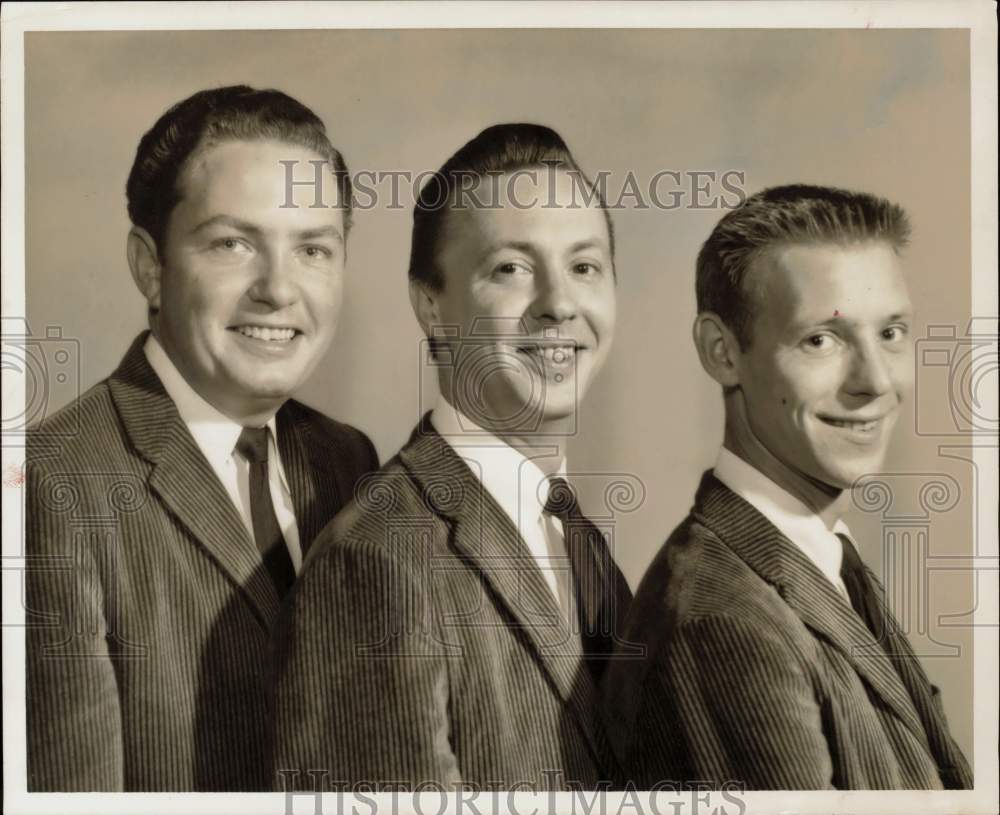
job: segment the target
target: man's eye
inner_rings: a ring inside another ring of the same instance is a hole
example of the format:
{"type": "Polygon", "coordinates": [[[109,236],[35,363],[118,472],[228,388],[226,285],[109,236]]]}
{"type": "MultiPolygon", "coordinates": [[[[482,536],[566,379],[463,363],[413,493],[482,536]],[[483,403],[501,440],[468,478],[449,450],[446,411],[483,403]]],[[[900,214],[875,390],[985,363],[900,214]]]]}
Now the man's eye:
{"type": "Polygon", "coordinates": [[[885,328],[882,332],[883,339],[889,342],[897,342],[905,338],[907,331],[907,327],[900,325],[895,325],[885,328]]]}
{"type": "Polygon", "coordinates": [[[596,264],[588,261],[586,262],[579,262],[573,265],[573,270],[576,274],[583,275],[592,275],[600,272],[600,267],[596,264]]]}
{"type": "Polygon", "coordinates": [[[821,351],[829,350],[833,345],[833,338],[827,334],[815,334],[806,338],[805,345],[808,350],[821,351]]]}
{"type": "Polygon", "coordinates": [[[495,268],[495,273],[504,276],[508,276],[526,272],[529,271],[523,264],[512,262],[507,262],[499,265],[495,268]]]}
{"type": "Polygon", "coordinates": [[[248,251],[249,247],[239,238],[228,237],[219,239],[212,244],[212,248],[227,252],[235,252],[248,251]]]}
{"type": "Polygon", "coordinates": [[[304,247],[303,251],[306,256],[312,259],[325,259],[332,256],[332,252],[324,247],[312,245],[304,247]]]}

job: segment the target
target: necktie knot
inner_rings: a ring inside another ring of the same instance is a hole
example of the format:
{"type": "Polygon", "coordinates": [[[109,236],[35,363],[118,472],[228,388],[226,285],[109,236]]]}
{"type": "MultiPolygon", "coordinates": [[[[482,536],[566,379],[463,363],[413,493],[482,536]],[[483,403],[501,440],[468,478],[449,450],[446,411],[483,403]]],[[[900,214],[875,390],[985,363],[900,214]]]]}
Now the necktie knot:
{"type": "Polygon", "coordinates": [[[561,518],[566,518],[577,509],[577,501],[575,493],[572,487],[566,479],[560,476],[553,476],[548,479],[549,488],[543,511],[548,514],[561,518]]]}
{"type": "Polygon", "coordinates": [[[237,441],[236,450],[248,461],[252,463],[268,462],[268,427],[264,426],[259,428],[244,427],[241,432],[237,441]]]}

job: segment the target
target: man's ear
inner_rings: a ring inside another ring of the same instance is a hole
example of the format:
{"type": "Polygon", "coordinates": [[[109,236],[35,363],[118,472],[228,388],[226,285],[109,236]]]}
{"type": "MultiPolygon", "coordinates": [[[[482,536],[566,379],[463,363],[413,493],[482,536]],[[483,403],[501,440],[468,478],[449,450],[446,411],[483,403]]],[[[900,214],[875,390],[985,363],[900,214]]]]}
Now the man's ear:
{"type": "Polygon", "coordinates": [[[702,312],[696,317],[693,327],[693,337],[703,369],[724,388],[739,386],[739,362],[741,351],[738,340],[717,314],[713,312],[702,312]]]}
{"type": "Polygon", "coordinates": [[[410,280],[409,287],[410,302],[417,320],[426,336],[432,338],[434,326],[440,325],[438,305],[436,294],[422,281],[410,280]]]}
{"type": "Polygon", "coordinates": [[[150,309],[156,310],[160,308],[162,265],[155,242],[149,233],[141,227],[133,226],[127,237],[127,260],[136,285],[147,301],[150,309]]]}

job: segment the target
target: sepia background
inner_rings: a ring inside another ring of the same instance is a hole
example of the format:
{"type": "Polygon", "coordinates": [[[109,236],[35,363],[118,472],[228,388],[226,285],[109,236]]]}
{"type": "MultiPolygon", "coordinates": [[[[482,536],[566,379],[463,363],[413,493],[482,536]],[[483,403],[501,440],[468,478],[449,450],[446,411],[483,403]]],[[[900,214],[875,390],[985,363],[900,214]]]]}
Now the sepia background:
{"type": "MultiPolygon", "coordinates": [[[[357,31],[28,33],[25,42],[27,322],[53,362],[55,347],[69,349],[68,378],[29,400],[38,413],[50,412],[110,373],[145,322],[145,308],[125,265],[125,182],[139,138],[168,106],[202,87],[242,83],[285,90],[318,112],[353,171],[431,171],[483,127],[502,121],[537,121],[559,130],[587,173],[606,171],[612,200],[630,171],[642,187],[661,170],[680,173],[683,182],[662,187],[683,197],[676,209],[639,208],[632,197],[616,212],[619,320],[613,353],[580,412],[578,435],[571,441],[569,469],[578,476],[587,511],[613,527],[616,556],[633,588],[670,530],[686,515],[701,473],[712,465],[721,440],[722,408],[718,389],[701,370],[689,336],[694,312],[693,268],[698,249],[724,210],[691,191],[692,173],[737,171],[747,194],[776,183],[807,182],[865,189],[901,202],[911,214],[915,234],[906,262],[917,315],[917,391],[900,423],[892,456],[875,486],[858,493],[848,521],[866,559],[887,584],[892,603],[933,681],[941,686],[953,732],[970,757],[972,740],[972,660],[969,616],[978,599],[967,557],[975,551],[968,425],[976,421],[968,390],[976,346],[965,337],[970,318],[970,107],[967,33],[960,30],[574,30],[357,31]]],[[[345,305],[332,350],[301,399],[368,432],[385,461],[400,447],[433,397],[421,361],[421,335],[409,307],[406,282],[412,194],[404,184],[397,210],[379,205],[357,213],[349,244],[345,305]]]]}

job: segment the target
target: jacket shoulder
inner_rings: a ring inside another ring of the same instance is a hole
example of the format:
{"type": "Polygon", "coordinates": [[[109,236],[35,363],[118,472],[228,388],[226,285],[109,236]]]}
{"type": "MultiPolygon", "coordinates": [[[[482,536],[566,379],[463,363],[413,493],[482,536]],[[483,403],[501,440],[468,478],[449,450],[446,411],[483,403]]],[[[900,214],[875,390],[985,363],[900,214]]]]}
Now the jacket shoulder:
{"type": "Polygon", "coordinates": [[[657,621],[653,627],[662,632],[675,631],[684,626],[708,618],[738,618],[744,621],[785,627],[794,617],[774,587],[753,570],[718,534],[703,524],[696,514],[691,514],[675,529],[656,556],[642,580],[633,601],[633,615],[639,621],[657,621]]]}
{"type": "Polygon", "coordinates": [[[420,548],[418,538],[426,542],[425,532],[429,527],[442,522],[429,506],[416,482],[397,454],[381,468],[365,475],[358,481],[353,498],[322,531],[310,549],[309,561],[332,557],[335,552],[345,553],[350,550],[386,549],[389,557],[405,559],[411,547],[407,542],[414,542],[413,547],[420,548]]]}
{"type": "Polygon", "coordinates": [[[377,467],[377,456],[374,446],[368,436],[362,431],[349,424],[338,421],[296,400],[289,400],[286,404],[287,415],[301,425],[308,427],[310,435],[317,444],[335,451],[340,456],[367,463],[374,462],[369,468],[377,467]]]}
{"type": "Polygon", "coordinates": [[[63,464],[72,467],[86,462],[106,463],[127,448],[123,427],[108,384],[109,380],[105,379],[59,410],[30,427],[26,435],[26,459],[33,467],[63,464]]]}

